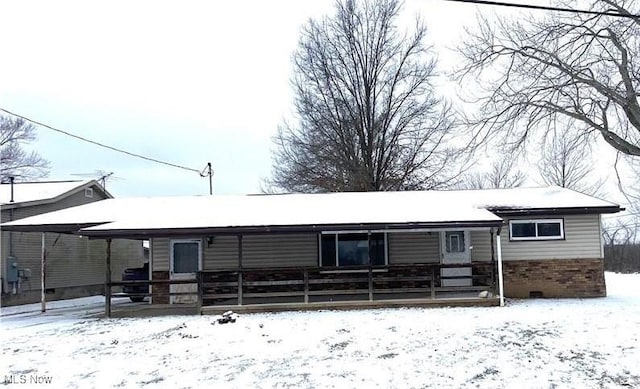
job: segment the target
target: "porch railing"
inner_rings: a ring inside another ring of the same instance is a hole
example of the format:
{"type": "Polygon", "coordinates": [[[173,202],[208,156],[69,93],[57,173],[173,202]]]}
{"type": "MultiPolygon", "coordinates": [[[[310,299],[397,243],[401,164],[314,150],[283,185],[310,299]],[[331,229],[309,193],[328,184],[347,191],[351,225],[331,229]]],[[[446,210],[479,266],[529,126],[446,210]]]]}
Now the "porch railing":
{"type": "Polygon", "coordinates": [[[495,292],[495,268],[491,262],[474,262],[470,264],[399,264],[380,266],[359,266],[334,268],[318,267],[211,270],[202,271],[197,274],[198,292],[198,302],[200,306],[257,304],[267,302],[289,302],[308,303],[312,301],[331,301],[335,298],[355,300],[379,300],[387,298],[436,298],[457,293],[461,294],[477,293],[483,291],[495,292]],[[441,269],[471,268],[471,275],[442,276],[441,269]],[[466,280],[471,285],[459,286],[444,286],[442,280],[466,280]]]}

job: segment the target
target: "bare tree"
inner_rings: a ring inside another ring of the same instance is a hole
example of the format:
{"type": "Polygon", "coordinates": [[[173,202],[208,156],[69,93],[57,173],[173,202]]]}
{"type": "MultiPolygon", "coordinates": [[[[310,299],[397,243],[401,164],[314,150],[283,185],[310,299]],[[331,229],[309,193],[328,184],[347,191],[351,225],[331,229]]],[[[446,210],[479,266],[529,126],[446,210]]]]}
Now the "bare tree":
{"type": "Polygon", "coordinates": [[[492,163],[489,170],[485,172],[477,172],[465,175],[458,187],[462,189],[491,189],[512,188],[522,186],[527,176],[517,167],[518,161],[515,155],[511,154],[499,154],[498,159],[492,163]]]}
{"type": "Polygon", "coordinates": [[[19,118],[12,118],[5,116],[0,116],[0,180],[4,182],[8,176],[12,176],[18,179],[29,179],[45,177],[48,173],[49,167],[49,163],[34,151],[28,152],[23,149],[23,145],[36,139],[35,127],[31,124],[19,118]]]}
{"type": "Polygon", "coordinates": [[[573,138],[559,134],[550,138],[548,144],[543,147],[541,158],[538,164],[539,172],[541,178],[547,185],[554,185],[575,190],[584,193],[592,195],[599,195],[605,180],[596,177],[595,166],[591,158],[591,150],[588,144],[581,138],[573,138]]]}
{"type": "MultiPolygon", "coordinates": [[[[478,115],[467,118],[481,140],[497,136],[518,147],[535,135],[546,134],[558,119],[568,120],[572,127],[586,135],[599,134],[609,145],[625,154],[640,156],[640,106],[638,100],[640,93],[640,19],[632,17],[618,17],[572,13],[549,13],[542,19],[513,20],[505,19],[491,20],[481,17],[478,31],[470,33],[460,51],[466,61],[456,76],[463,82],[468,80],[475,86],[480,84],[478,115]]],[[[613,11],[625,15],[640,14],[636,0],[599,0],[592,3],[591,9],[597,11],[613,11]]]]}
{"type": "Polygon", "coordinates": [[[345,0],[337,2],[335,15],[318,20],[311,20],[303,27],[298,47],[293,56],[294,74],[292,79],[295,95],[296,125],[282,125],[277,136],[272,185],[283,190],[304,192],[397,190],[438,187],[446,184],[459,173],[452,169],[461,152],[449,143],[455,136],[451,108],[435,95],[431,82],[435,74],[435,59],[431,48],[425,44],[426,28],[418,19],[412,34],[399,32],[396,22],[402,6],[398,0],[345,0]]]}

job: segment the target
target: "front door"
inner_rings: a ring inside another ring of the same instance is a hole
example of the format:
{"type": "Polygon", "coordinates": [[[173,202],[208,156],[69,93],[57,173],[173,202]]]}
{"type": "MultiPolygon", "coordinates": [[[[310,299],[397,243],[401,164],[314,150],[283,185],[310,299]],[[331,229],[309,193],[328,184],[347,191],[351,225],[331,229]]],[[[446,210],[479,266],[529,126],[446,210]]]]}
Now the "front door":
{"type": "MultiPolygon", "coordinates": [[[[440,233],[441,239],[442,264],[458,264],[471,263],[469,231],[444,231],[440,233]]],[[[448,277],[468,276],[470,278],[455,278],[451,279],[443,278],[441,282],[442,286],[472,286],[472,278],[471,280],[472,271],[471,267],[462,267],[460,268],[445,268],[441,269],[441,277],[448,277]]]]}
{"type": "MultiPolygon", "coordinates": [[[[196,272],[201,269],[201,240],[189,239],[191,240],[172,240],[170,246],[170,251],[171,255],[170,262],[170,276],[171,280],[196,280],[196,272]]],[[[170,285],[170,293],[180,293],[193,292],[193,294],[177,295],[171,296],[170,300],[171,304],[197,303],[197,283],[170,285]]]]}

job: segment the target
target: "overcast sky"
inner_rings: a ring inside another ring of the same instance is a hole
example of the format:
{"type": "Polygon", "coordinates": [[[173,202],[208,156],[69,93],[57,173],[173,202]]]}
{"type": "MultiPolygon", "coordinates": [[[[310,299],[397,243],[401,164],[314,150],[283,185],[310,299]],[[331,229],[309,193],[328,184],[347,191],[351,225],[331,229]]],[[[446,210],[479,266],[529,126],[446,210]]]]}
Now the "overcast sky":
{"type": "MultiPolygon", "coordinates": [[[[300,27],[310,18],[333,13],[333,0],[298,1],[292,0],[246,1],[173,1],[113,1],[100,3],[81,1],[0,1],[0,42],[3,58],[0,62],[0,107],[79,135],[136,153],[201,170],[210,161],[214,165],[214,193],[259,193],[261,179],[270,176],[272,139],[279,124],[292,114],[291,73],[291,55],[297,45],[300,27]]],[[[33,147],[52,163],[50,179],[82,179],[76,175],[98,171],[113,172],[118,179],[107,182],[107,189],[117,196],[208,194],[208,182],[194,173],[143,161],[96,147],[41,127],[33,147]]],[[[476,11],[495,14],[514,11],[434,0],[407,0],[402,21],[408,25],[418,13],[426,21],[443,70],[448,70],[455,62],[455,55],[448,49],[460,42],[464,27],[474,27],[476,11]]],[[[534,3],[549,4],[541,0],[534,3]]]]}

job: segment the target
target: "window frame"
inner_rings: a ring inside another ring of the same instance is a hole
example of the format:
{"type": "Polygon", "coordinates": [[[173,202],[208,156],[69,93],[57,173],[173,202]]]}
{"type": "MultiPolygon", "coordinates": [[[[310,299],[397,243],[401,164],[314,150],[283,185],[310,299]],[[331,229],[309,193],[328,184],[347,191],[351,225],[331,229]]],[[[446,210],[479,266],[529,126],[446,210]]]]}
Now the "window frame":
{"type": "MultiPolygon", "coordinates": [[[[345,232],[329,231],[322,231],[318,236],[318,264],[319,268],[338,268],[338,271],[349,271],[350,268],[358,266],[339,265],[339,235],[366,234],[370,233],[369,231],[349,231],[345,232]],[[322,238],[327,235],[333,235],[335,244],[335,263],[331,266],[323,266],[322,257],[322,238]]],[[[372,232],[371,235],[378,234],[383,234],[384,250],[384,263],[382,266],[388,266],[389,262],[388,239],[388,232],[372,232]]],[[[380,266],[382,265],[372,265],[375,266],[380,266]]]]}
{"type": "Polygon", "coordinates": [[[541,219],[515,219],[509,220],[509,241],[546,241],[565,240],[564,218],[543,218],[541,219]],[[534,224],[536,236],[518,237],[513,237],[513,223],[518,224],[534,224]],[[552,223],[558,223],[560,227],[560,236],[539,236],[538,224],[550,224],[552,223]]]}

